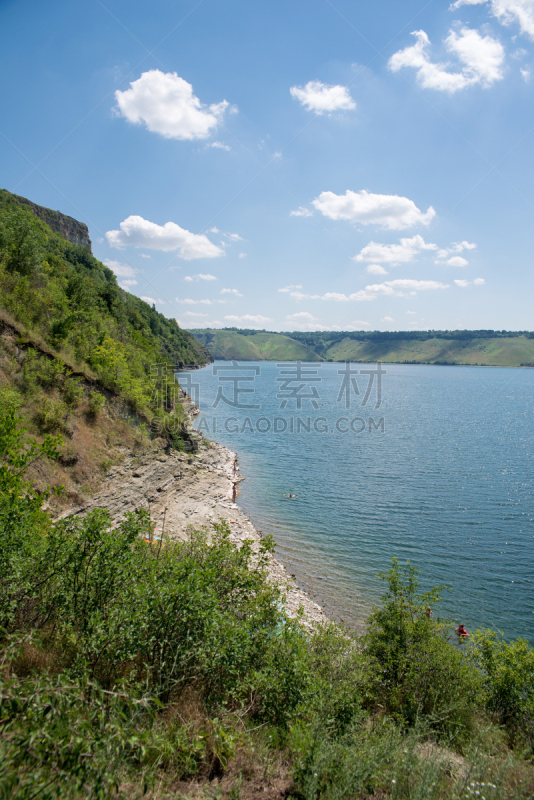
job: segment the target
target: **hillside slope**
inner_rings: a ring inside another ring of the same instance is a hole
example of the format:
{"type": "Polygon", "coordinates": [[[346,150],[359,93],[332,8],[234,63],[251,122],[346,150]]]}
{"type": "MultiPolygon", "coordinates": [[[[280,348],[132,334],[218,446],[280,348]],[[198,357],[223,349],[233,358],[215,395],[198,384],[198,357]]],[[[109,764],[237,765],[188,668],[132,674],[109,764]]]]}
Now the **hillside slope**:
{"type": "Polygon", "coordinates": [[[263,331],[225,329],[221,330],[196,330],[192,332],[197,339],[205,345],[213,358],[222,360],[333,361],[375,362],[494,366],[534,366],[534,334],[526,332],[490,331],[367,332],[314,332],[308,333],[294,332],[285,334],[263,331]]]}
{"type": "Polygon", "coordinates": [[[309,347],[283,334],[260,331],[240,331],[223,329],[225,330],[192,331],[193,335],[207,348],[214,359],[229,360],[248,360],[253,361],[262,360],[293,361],[297,360],[308,361],[318,361],[322,359],[309,347]]]}

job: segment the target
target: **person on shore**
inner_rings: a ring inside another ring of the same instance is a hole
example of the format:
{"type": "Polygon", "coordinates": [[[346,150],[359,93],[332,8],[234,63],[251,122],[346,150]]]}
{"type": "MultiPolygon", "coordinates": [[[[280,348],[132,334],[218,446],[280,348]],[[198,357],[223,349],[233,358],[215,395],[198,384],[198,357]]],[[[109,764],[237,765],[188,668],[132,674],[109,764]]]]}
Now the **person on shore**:
{"type": "Polygon", "coordinates": [[[237,492],[236,485],[234,482],[233,486],[232,495],[232,499],[235,504],[236,498],[236,494],[237,492]]]}
{"type": "Polygon", "coordinates": [[[469,634],[462,623],[460,623],[458,627],[455,630],[460,640],[466,640],[469,636],[469,634]]]}
{"type": "Polygon", "coordinates": [[[433,615],[433,611],[432,613],[431,607],[427,606],[425,612],[424,611],[426,618],[431,618],[433,615]]]}

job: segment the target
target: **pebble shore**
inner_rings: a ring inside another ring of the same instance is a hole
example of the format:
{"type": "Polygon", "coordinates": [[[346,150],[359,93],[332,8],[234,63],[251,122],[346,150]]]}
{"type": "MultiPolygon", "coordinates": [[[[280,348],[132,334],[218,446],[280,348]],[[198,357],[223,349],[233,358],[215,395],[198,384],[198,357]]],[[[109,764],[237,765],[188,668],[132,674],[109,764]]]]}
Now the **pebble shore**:
{"type": "MultiPolygon", "coordinates": [[[[259,552],[261,533],[256,530],[250,520],[233,499],[234,490],[244,478],[238,468],[234,471],[237,455],[219,443],[199,441],[196,452],[185,453],[176,451],[152,453],[139,458],[125,451],[123,463],[108,470],[103,488],[88,503],[64,512],[61,517],[83,515],[95,507],[109,510],[114,525],[118,524],[126,512],[143,507],[147,509],[155,526],[154,535],[175,537],[187,541],[193,530],[205,529],[209,532],[214,522],[225,519],[230,529],[230,540],[238,545],[245,539],[252,539],[254,552],[259,552]]],[[[305,623],[326,622],[327,618],[320,606],[298,587],[282,563],[271,555],[267,567],[270,580],[282,589],[288,614],[294,618],[302,607],[305,623]]],[[[196,409],[190,409],[192,416],[196,409]]]]}

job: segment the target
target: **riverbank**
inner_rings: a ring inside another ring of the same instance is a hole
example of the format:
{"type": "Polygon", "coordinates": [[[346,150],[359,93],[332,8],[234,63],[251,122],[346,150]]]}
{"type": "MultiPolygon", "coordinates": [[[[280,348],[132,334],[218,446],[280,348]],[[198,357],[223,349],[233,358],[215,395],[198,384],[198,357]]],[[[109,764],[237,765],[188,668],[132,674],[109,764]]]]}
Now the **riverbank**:
{"type": "MultiPolygon", "coordinates": [[[[234,465],[238,457],[233,451],[217,443],[204,440],[198,443],[198,450],[193,453],[159,450],[137,457],[125,448],[122,463],[109,469],[106,474],[104,487],[85,504],[65,511],[60,517],[84,515],[93,508],[104,508],[110,513],[113,525],[117,525],[126,513],[142,507],[149,510],[154,526],[154,537],[168,536],[187,541],[194,530],[212,530],[212,524],[224,519],[230,530],[230,540],[238,546],[246,539],[252,540],[254,552],[260,552],[261,534],[233,498],[234,490],[245,477],[241,475],[238,465],[234,475],[234,465]]],[[[279,586],[284,595],[288,615],[295,617],[301,607],[308,623],[328,621],[320,606],[296,585],[293,577],[273,555],[268,560],[268,579],[279,586]]]]}

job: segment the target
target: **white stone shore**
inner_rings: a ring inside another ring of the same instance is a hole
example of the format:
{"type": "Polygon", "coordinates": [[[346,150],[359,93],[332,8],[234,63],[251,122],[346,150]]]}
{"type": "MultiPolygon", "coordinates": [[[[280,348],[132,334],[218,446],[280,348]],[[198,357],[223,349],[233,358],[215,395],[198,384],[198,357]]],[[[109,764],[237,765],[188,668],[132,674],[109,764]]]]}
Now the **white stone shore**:
{"type": "MultiPolygon", "coordinates": [[[[238,544],[247,538],[253,540],[253,550],[259,551],[261,536],[233,498],[233,487],[244,480],[238,466],[235,473],[236,454],[220,444],[212,442],[207,445],[201,442],[196,453],[183,453],[175,451],[150,453],[138,458],[125,450],[123,463],[107,471],[104,488],[82,506],[70,509],[60,516],[82,515],[94,508],[106,508],[110,513],[114,524],[118,524],[126,512],[142,507],[148,509],[155,527],[155,537],[164,535],[187,540],[193,530],[204,528],[209,531],[213,523],[223,519],[229,524],[231,541],[238,544]]],[[[285,597],[286,610],[294,618],[302,607],[305,623],[324,622],[328,620],[320,606],[298,587],[284,565],[271,555],[268,562],[269,579],[280,587],[285,597]]]]}

